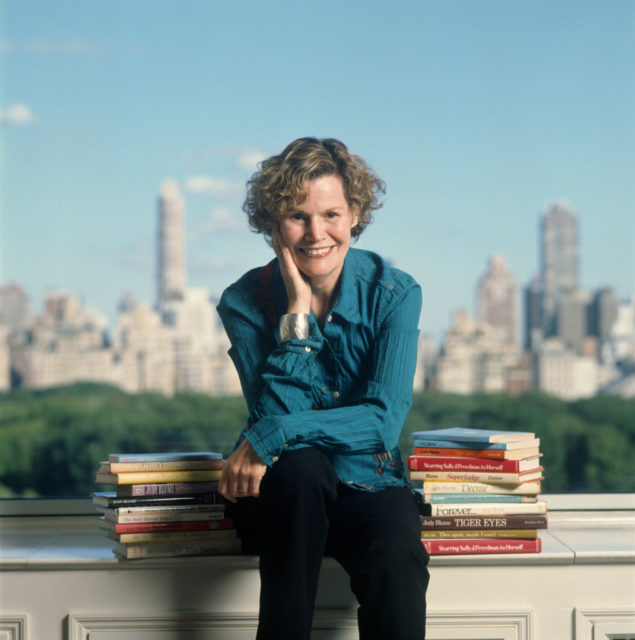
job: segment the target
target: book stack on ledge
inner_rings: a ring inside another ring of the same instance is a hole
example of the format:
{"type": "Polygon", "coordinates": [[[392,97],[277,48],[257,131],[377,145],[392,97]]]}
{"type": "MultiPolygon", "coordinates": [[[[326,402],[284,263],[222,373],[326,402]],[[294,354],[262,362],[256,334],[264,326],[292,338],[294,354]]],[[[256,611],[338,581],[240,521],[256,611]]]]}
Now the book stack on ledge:
{"type": "Polygon", "coordinates": [[[115,485],[115,491],[100,491],[92,493],[92,503],[101,513],[98,526],[112,542],[115,556],[122,559],[239,553],[240,545],[232,521],[225,515],[225,505],[217,489],[223,464],[222,454],[213,452],[182,452],[155,454],[110,454],[108,462],[102,462],[95,478],[96,484],[115,485]]]}
{"type": "Polygon", "coordinates": [[[430,555],[503,553],[536,553],[542,551],[538,530],[547,528],[547,514],[546,503],[538,500],[544,468],[540,465],[539,439],[529,432],[496,431],[470,428],[448,428],[413,433],[414,454],[408,458],[411,481],[423,481],[422,495],[428,515],[421,517],[422,542],[430,555]]]}

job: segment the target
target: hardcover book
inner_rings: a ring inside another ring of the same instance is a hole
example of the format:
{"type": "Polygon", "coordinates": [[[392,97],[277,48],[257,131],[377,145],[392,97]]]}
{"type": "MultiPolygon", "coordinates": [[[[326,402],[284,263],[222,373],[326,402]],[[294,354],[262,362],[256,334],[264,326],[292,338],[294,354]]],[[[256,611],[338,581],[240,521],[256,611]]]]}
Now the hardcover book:
{"type": "Polygon", "coordinates": [[[509,553],[537,553],[541,551],[541,539],[537,538],[534,540],[512,539],[492,539],[488,540],[480,539],[450,540],[445,539],[441,540],[422,540],[422,543],[430,555],[486,554],[509,553]]]}
{"type": "Polygon", "coordinates": [[[499,430],[492,430],[476,428],[453,427],[449,428],[413,432],[412,438],[436,439],[450,441],[476,442],[491,443],[501,443],[519,441],[529,441],[535,439],[535,434],[530,432],[526,432],[499,430]]]}
{"type": "Polygon", "coordinates": [[[108,458],[110,462],[145,462],[168,461],[201,460],[221,460],[223,457],[221,452],[177,452],[155,453],[128,453],[130,454],[117,453],[109,454],[108,458]]]}
{"type": "Polygon", "coordinates": [[[505,529],[509,528],[514,529],[543,529],[547,528],[547,515],[513,514],[494,516],[490,516],[477,514],[470,516],[420,516],[422,529],[441,529],[445,530],[456,529],[505,529]]]}
{"type": "Polygon", "coordinates": [[[408,466],[409,470],[436,471],[460,471],[491,472],[520,473],[540,469],[540,456],[530,457],[518,460],[494,460],[464,457],[458,456],[454,457],[446,456],[418,456],[414,455],[408,457],[408,466]]]}
{"type": "Polygon", "coordinates": [[[414,436],[413,445],[415,447],[446,448],[494,449],[492,450],[513,450],[532,447],[536,448],[539,447],[540,442],[538,438],[527,440],[521,440],[506,442],[467,441],[435,439],[431,437],[426,437],[423,435],[431,432],[417,432],[422,435],[414,436]]]}
{"type": "Polygon", "coordinates": [[[412,453],[416,456],[455,456],[490,459],[497,460],[516,460],[540,455],[539,447],[530,447],[513,450],[507,449],[479,448],[481,449],[468,448],[421,447],[415,446],[412,453]]]}

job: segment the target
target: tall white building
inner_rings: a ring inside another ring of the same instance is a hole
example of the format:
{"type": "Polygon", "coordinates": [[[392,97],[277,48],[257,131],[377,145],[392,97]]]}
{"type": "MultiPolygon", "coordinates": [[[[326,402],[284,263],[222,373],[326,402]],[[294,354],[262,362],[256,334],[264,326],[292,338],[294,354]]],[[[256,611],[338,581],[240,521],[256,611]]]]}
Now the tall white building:
{"type": "Polygon", "coordinates": [[[568,204],[563,202],[555,202],[542,216],[540,226],[540,253],[543,335],[547,337],[558,334],[558,307],[563,298],[574,293],[578,290],[579,271],[578,256],[578,217],[568,204]]]}
{"type": "Polygon", "coordinates": [[[186,285],[184,222],[184,201],[177,184],[172,180],[166,180],[162,186],[158,200],[159,214],[157,269],[157,306],[160,310],[166,302],[183,299],[186,285]]]}
{"type": "Polygon", "coordinates": [[[487,271],[480,279],[477,291],[477,318],[479,322],[488,324],[499,334],[502,342],[514,348],[518,348],[518,331],[519,317],[518,286],[515,278],[509,270],[504,257],[500,255],[495,255],[490,258],[487,271]]]}
{"type": "Polygon", "coordinates": [[[507,386],[509,371],[518,365],[518,352],[501,338],[501,334],[487,324],[478,322],[464,311],[458,311],[453,314],[452,324],[446,334],[442,353],[436,362],[435,388],[446,393],[468,394],[476,392],[504,392],[507,386]]]}
{"type": "Polygon", "coordinates": [[[600,372],[597,360],[591,356],[580,356],[569,349],[558,339],[552,338],[543,342],[535,354],[534,361],[534,381],[536,388],[546,393],[557,396],[566,400],[573,400],[594,396],[598,392],[600,372]]]}

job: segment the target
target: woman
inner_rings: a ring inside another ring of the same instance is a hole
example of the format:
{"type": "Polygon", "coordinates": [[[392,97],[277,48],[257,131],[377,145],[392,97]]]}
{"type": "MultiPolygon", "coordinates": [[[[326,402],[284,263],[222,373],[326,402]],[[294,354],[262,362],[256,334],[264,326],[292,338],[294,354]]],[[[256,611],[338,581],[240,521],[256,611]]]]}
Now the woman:
{"type": "Polygon", "coordinates": [[[417,505],[405,477],[397,442],[411,402],[421,300],[420,286],[407,274],[389,266],[378,255],[348,247],[370,222],[385,186],[364,161],[335,139],[302,138],[290,143],[282,153],[265,160],[249,182],[245,208],[251,228],[269,238],[277,258],[264,267],[251,270],[223,293],[218,310],[232,345],[229,352],[237,368],[249,412],[249,421],[223,471],[219,490],[232,504],[232,512],[245,545],[260,552],[261,597],[258,639],[309,638],[322,556],[331,554],[350,575],[352,589],[359,602],[358,619],[361,638],[420,639],[425,638],[425,596],[428,580],[427,555],[420,541],[420,526],[417,505]]]}

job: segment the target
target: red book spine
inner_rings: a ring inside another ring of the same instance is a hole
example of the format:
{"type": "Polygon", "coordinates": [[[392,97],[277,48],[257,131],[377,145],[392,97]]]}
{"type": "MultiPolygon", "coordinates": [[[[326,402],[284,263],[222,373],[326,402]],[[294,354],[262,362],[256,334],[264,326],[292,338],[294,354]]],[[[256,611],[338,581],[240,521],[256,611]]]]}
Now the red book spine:
{"type": "MultiPolygon", "coordinates": [[[[413,456],[408,457],[409,466],[409,470],[434,471],[470,471],[479,472],[483,471],[494,472],[519,473],[520,465],[518,460],[493,460],[462,457],[436,456],[413,456]]],[[[536,468],[540,465],[536,461],[536,468]]]]}
{"type": "Polygon", "coordinates": [[[421,541],[429,555],[489,554],[532,553],[539,553],[541,550],[541,538],[535,539],[432,539],[427,539],[421,541]]]}
{"type": "Polygon", "coordinates": [[[114,523],[114,529],[116,533],[134,533],[157,532],[196,531],[200,531],[216,529],[225,529],[234,527],[231,518],[225,518],[221,520],[197,521],[182,521],[166,522],[144,523],[114,523]]]}
{"type": "Polygon", "coordinates": [[[414,447],[413,452],[415,456],[441,456],[445,457],[449,456],[453,457],[457,456],[464,457],[482,458],[486,459],[501,460],[505,459],[506,451],[501,449],[461,449],[414,447]]]}

